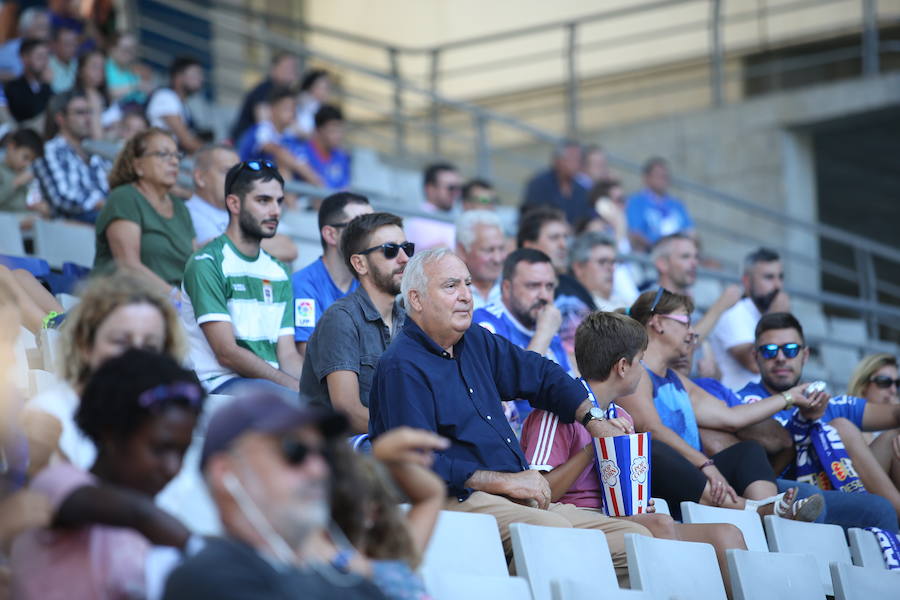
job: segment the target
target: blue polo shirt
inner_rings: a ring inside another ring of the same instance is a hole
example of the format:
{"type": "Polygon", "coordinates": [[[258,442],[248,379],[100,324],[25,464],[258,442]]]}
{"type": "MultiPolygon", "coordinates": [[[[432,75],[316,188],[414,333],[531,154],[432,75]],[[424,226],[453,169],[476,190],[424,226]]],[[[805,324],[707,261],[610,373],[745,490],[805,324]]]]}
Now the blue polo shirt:
{"type": "Polygon", "coordinates": [[[433,469],[447,484],[449,495],[464,501],[473,490],[465,488],[465,483],[476,470],[515,472],[527,470],[530,466],[505,416],[501,402],[522,398],[528,399],[533,407],[555,413],[564,424],[573,422],[576,409],[586,398],[585,388],[556,364],[532,352],[528,352],[476,325],[472,325],[454,346],[452,356],[431,339],[412,319],[408,319],[404,327],[381,357],[377,365],[369,401],[370,418],[368,431],[373,438],[391,429],[403,425],[435,432],[451,440],[450,448],[435,453],[433,469]]]}
{"type": "MultiPolygon", "coordinates": [[[[825,424],[838,417],[846,418],[857,426],[861,428],[866,403],[866,399],[847,395],[842,395],[831,398],[822,418],[825,424]]],[[[750,382],[736,393],[741,404],[747,404],[755,402],[772,395],[760,382],[750,382]]],[[[784,426],[798,409],[796,407],[780,411],[772,416],[784,426]]],[[[729,405],[734,405],[729,401],[729,405]]]]}
{"type": "Polygon", "coordinates": [[[292,275],[294,307],[295,342],[307,342],[311,336],[316,325],[329,306],[337,300],[354,291],[359,284],[355,277],[346,293],[340,290],[332,280],[321,256],[319,259],[292,275]]]}
{"type": "Polygon", "coordinates": [[[559,209],[564,212],[569,223],[575,225],[585,219],[590,219],[596,216],[594,209],[588,203],[588,191],[575,181],[571,182],[571,190],[568,196],[564,195],[555,172],[551,169],[538,174],[527,183],[523,205],[523,211],[528,207],[542,205],[548,205],[559,209]]]}
{"type": "Polygon", "coordinates": [[[639,233],[652,244],[656,243],[660,238],[676,233],[688,231],[694,229],[694,222],[681,201],[671,196],[659,196],[649,190],[645,189],[632,195],[627,201],[626,208],[626,216],[629,230],[639,233]]]}

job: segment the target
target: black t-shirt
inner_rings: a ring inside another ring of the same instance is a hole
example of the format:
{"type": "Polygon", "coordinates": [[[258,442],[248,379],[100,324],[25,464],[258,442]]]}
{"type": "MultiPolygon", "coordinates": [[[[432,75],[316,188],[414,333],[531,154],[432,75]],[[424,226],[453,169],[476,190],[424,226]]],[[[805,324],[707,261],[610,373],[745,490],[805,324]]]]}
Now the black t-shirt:
{"type": "Polygon", "coordinates": [[[384,596],[376,586],[367,579],[351,575],[335,574],[340,584],[333,583],[315,571],[292,568],[280,571],[264,559],[251,547],[234,539],[214,538],[207,541],[205,548],[175,569],[166,582],[164,600],[192,600],[204,598],[214,598],[218,600],[294,600],[300,598],[307,600],[330,599],[339,597],[343,600],[385,600],[384,596]]]}

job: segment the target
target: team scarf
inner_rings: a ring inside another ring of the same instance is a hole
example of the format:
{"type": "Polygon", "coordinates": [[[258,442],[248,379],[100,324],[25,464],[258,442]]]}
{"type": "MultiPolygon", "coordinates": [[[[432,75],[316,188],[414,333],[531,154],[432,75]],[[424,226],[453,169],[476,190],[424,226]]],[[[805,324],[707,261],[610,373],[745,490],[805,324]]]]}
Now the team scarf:
{"type": "Polygon", "coordinates": [[[792,436],[796,451],[796,480],[808,482],[824,490],[836,490],[846,492],[866,492],[865,488],[854,467],[837,430],[833,427],[819,420],[809,421],[800,416],[797,409],[785,426],[792,436]]]}
{"type": "Polygon", "coordinates": [[[868,527],[864,529],[871,532],[876,535],[885,563],[885,568],[889,570],[900,570],[900,539],[895,533],[875,527],[868,527]]]}

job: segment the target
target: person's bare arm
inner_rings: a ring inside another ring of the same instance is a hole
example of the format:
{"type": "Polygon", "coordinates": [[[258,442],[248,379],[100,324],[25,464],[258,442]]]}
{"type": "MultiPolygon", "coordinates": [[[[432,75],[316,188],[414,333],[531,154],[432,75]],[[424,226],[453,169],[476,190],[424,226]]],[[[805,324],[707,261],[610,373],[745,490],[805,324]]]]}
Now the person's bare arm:
{"type": "Polygon", "coordinates": [[[754,342],[748,342],[750,343],[738,344],[727,349],[727,352],[746,369],[754,373],[760,373],[754,357],[753,352],[754,342]]]}
{"type": "Polygon", "coordinates": [[[357,434],[368,432],[369,416],[369,409],[362,405],[359,398],[359,386],[357,373],[347,370],[338,370],[328,374],[325,378],[331,404],[335,410],[345,415],[349,420],[352,431],[357,434]]]}
{"type": "Polygon", "coordinates": [[[296,260],[299,254],[296,244],[286,235],[279,234],[270,238],[262,240],[261,245],[262,249],[280,261],[286,263],[288,266],[296,260]]]}
{"type": "Polygon", "coordinates": [[[695,331],[699,336],[699,342],[704,341],[714,328],[722,314],[730,308],[740,300],[742,295],[742,291],[740,287],[736,285],[730,285],[725,288],[720,296],[713,304],[703,316],[694,326],[695,331]]]}
{"type": "Polygon", "coordinates": [[[306,341],[299,341],[294,344],[298,353],[301,357],[301,359],[305,360],[305,358],[308,342],[306,341]]]}
{"type": "Polygon", "coordinates": [[[529,470],[512,473],[478,470],[477,469],[465,483],[465,487],[492,494],[505,496],[509,499],[542,509],[546,509],[550,502],[550,487],[545,477],[536,471],[529,470]]]}
{"type": "Polygon", "coordinates": [[[649,252],[651,245],[645,236],[633,230],[628,233],[629,240],[634,251],[644,253],[649,252]]]}
{"type": "Polygon", "coordinates": [[[188,153],[193,153],[200,149],[203,145],[202,141],[190,131],[180,115],[166,115],[161,117],[166,124],[168,128],[175,136],[178,141],[178,145],[188,153]]]}
{"type": "Polygon", "coordinates": [[[324,182],[314,170],[306,163],[297,159],[297,157],[286,148],[278,144],[270,142],[262,145],[260,150],[274,157],[282,170],[287,170],[294,171],[300,174],[306,182],[316,186],[324,186],[324,182]]]}
{"type": "Polygon", "coordinates": [[[546,354],[552,341],[554,336],[558,333],[562,320],[561,314],[558,308],[552,302],[544,306],[540,311],[536,320],[535,333],[526,349],[542,355],[546,354]]]}
{"type": "Polygon", "coordinates": [[[900,405],[894,404],[875,404],[871,402],[867,402],[863,413],[862,428],[865,431],[881,431],[900,427],[900,405]]]}
{"type": "Polygon", "coordinates": [[[248,350],[237,345],[234,335],[232,323],[227,321],[211,321],[200,324],[200,326],[219,364],[243,377],[250,378],[267,379],[293,390],[299,390],[299,380],[284,372],[273,367],[264,360],[248,350]]]}
{"type": "Polygon", "coordinates": [[[140,255],[141,231],[139,224],[123,219],[117,219],[108,225],[105,232],[106,237],[109,244],[111,253],[117,265],[131,269],[146,277],[158,289],[165,294],[169,294],[173,286],[164,280],[142,263],[140,255]]]}
{"type": "Polygon", "coordinates": [[[593,443],[585,445],[580,451],[573,455],[564,463],[556,467],[549,471],[539,471],[547,479],[551,492],[551,501],[554,502],[563,496],[572,486],[587,466],[591,464],[594,458],[593,443]]]}
{"type": "Polygon", "coordinates": [[[276,354],[278,358],[280,370],[299,380],[303,360],[297,351],[293,339],[293,334],[288,335],[284,335],[278,338],[276,346],[276,354]]]}

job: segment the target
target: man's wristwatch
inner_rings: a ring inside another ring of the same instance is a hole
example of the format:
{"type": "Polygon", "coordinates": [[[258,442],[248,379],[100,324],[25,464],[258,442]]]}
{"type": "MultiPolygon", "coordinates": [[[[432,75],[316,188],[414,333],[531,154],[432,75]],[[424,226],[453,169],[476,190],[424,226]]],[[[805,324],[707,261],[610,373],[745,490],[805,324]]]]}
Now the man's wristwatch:
{"type": "Polygon", "coordinates": [[[792,395],[790,391],[786,391],[784,392],[780,392],[785,401],[785,405],[783,410],[789,409],[793,406],[794,402],[792,395]]]}
{"type": "Polygon", "coordinates": [[[587,427],[588,423],[594,420],[601,421],[606,420],[606,418],[604,410],[598,407],[591,407],[584,415],[581,420],[581,424],[585,427],[587,427]]]}

